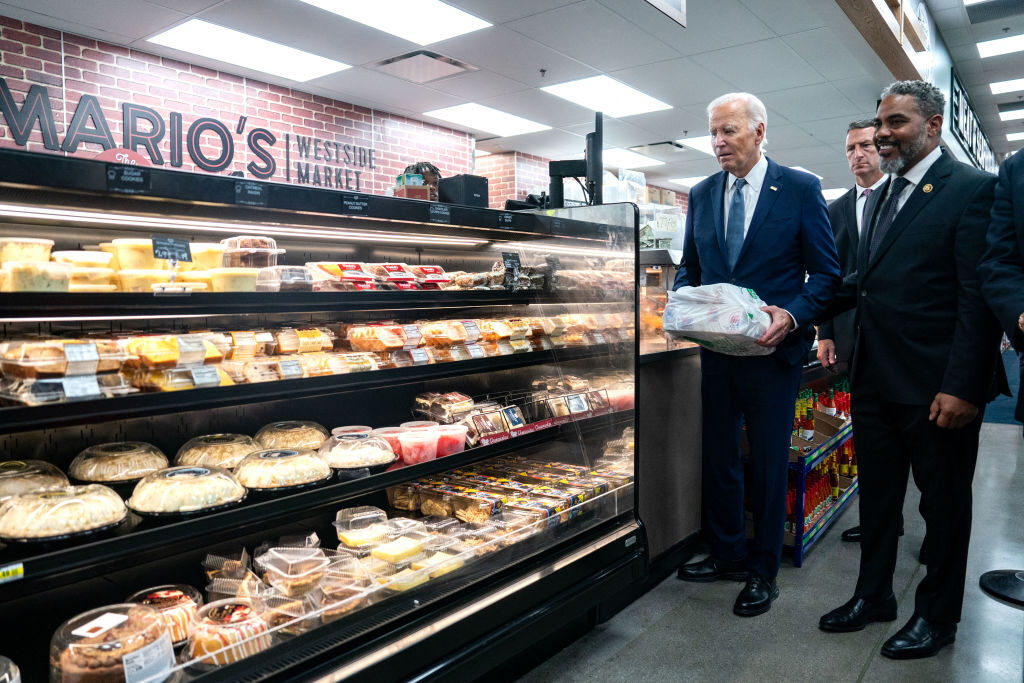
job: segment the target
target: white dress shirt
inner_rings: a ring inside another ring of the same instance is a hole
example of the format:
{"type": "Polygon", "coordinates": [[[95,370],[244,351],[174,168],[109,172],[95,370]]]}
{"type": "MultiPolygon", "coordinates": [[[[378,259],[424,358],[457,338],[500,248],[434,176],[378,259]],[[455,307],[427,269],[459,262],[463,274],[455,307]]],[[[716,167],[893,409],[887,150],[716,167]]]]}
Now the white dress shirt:
{"type": "Polygon", "coordinates": [[[856,187],[858,191],[855,210],[856,222],[859,235],[863,235],[863,228],[864,208],[867,201],[867,197],[864,193],[866,189],[871,189],[872,192],[876,191],[889,179],[888,175],[883,174],[870,188],[863,188],[858,185],[856,187]]]}
{"type": "MultiPolygon", "coordinates": [[[[904,188],[902,193],[898,199],[897,208],[897,212],[903,208],[914,190],[934,163],[939,159],[942,154],[941,146],[938,146],[925,157],[905,173],[902,176],[908,181],[908,185],[904,188]]],[[[897,176],[890,174],[890,179],[894,179],[897,176]]]]}
{"type": "MultiPolygon", "coordinates": [[[[744,238],[748,232],[768,168],[767,158],[761,153],[759,159],[744,178],[747,182],[741,189],[744,202],[744,238]]],[[[724,199],[724,212],[723,225],[728,225],[730,203],[736,190],[735,185],[737,177],[730,173],[728,173],[724,199]]]]}

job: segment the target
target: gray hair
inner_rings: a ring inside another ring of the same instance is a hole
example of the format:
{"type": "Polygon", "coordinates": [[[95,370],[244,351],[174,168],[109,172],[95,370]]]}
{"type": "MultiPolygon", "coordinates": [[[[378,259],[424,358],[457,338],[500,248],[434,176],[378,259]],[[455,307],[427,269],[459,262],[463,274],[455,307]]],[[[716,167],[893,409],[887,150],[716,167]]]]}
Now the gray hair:
{"type": "Polygon", "coordinates": [[[909,95],[915,98],[918,111],[926,120],[936,115],[942,115],[945,107],[945,98],[939,88],[932,84],[921,80],[894,81],[881,92],[881,100],[891,95],[909,95]]]}
{"type": "MultiPolygon", "coordinates": [[[[746,92],[734,92],[725,94],[714,99],[707,107],[707,113],[710,119],[713,110],[723,105],[738,101],[744,102],[746,106],[746,114],[751,131],[755,131],[759,123],[764,125],[767,131],[767,113],[766,108],[762,101],[754,95],[746,92]]],[[[762,152],[767,144],[767,132],[766,132],[761,144],[762,152]]]]}
{"type": "Polygon", "coordinates": [[[876,128],[876,124],[874,119],[866,119],[864,120],[859,120],[849,123],[847,131],[848,133],[854,130],[858,130],[868,128],[876,128]]]}

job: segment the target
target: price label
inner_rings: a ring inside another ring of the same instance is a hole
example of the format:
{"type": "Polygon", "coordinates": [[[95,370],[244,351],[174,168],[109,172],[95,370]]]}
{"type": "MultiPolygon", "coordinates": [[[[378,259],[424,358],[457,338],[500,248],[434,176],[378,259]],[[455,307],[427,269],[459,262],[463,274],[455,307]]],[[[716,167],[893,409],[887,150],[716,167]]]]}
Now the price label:
{"type": "Polygon", "coordinates": [[[91,343],[68,344],[64,345],[64,354],[68,362],[78,363],[98,361],[98,351],[96,345],[91,343]]]}
{"type": "Polygon", "coordinates": [[[434,202],[429,205],[428,212],[428,221],[432,223],[445,224],[451,224],[450,210],[448,205],[446,204],[434,202]]]}
{"type": "Polygon", "coordinates": [[[246,180],[239,180],[235,182],[235,204],[238,205],[264,207],[268,206],[268,189],[266,184],[254,181],[246,180]]]}
{"type": "Polygon", "coordinates": [[[169,634],[165,632],[161,637],[149,644],[123,656],[124,677],[125,683],[146,683],[165,680],[169,675],[174,665],[174,654],[169,634]]]}
{"type": "Polygon", "coordinates": [[[555,233],[560,233],[563,228],[563,223],[561,219],[556,218],[552,220],[551,225],[552,231],[555,233]]]}
{"type": "Polygon", "coordinates": [[[593,332],[592,334],[595,344],[599,344],[602,345],[607,343],[605,338],[603,334],[598,332],[593,332]]]}
{"type": "Polygon", "coordinates": [[[480,337],[480,332],[479,327],[475,321],[471,320],[462,320],[462,324],[467,334],[467,340],[466,338],[467,345],[478,341],[480,337]]]}
{"type": "Polygon", "coordinates": [[[299,360],[284,360],[279,362],[280,371],[283,379],[301,378],[303,374],[302,368],[299,360]]]}
{"type": "Polygon", "coordinates": [[[151,169],[139,166],[115,164],[107,164],[107,190],[114,193],[131,194],[143,194],[151,191],[151,169]]]}
{"type": "Polygon", "coordinates": [[[471,344],[466,344],[466,348],[469,352],[471,359],[480,359],[485,357],[484,351],[480,345],[476,343],[469,343],[471,344]]]}
{"type": "Polygon", "coordinates": [[[106,612],[72,631],[71,634],[82,638],[91,637],[97,637],[122,623],[128,619],[128,615],[106,612]]]}
{"type": "Polygon", "coordinates": [[[189,241],[171,237],[154,235],[152,238],[153,252],[154,258],[168,260],[192,262],[189,241]]]}
{"type": "Polygon", "coordinates": [[[490,445],[508,440],[511,435],[507,432],[503,432],[486,436],[481,436],[480,444],[484,446],[490,445]]]}
{"type": "Polygon", "coordinates": [[[515,252],[502,252],[503,263],[507,271],[512,271],[517,275],[521,269],[521,261],[519,253],[515,252]]]}
{"type": "Polygon", "coordinates": [[[369,198],[364,195],[345,193],[341,193],[340,197],[341,203],[341,212],[345,214],[354,215],[365,215],[369,213],[369,198]]]}
{"type": "Polygon", "coordinates": [[[195,388],[220,386],[220,378],[218,370],[215,366],[199,366],[189,369],[193,382],[195,388]]]}
{"type": "Polygon", "coordinates": [[[506,229],[513,227],[514,214],[507,212],[498,212],[496,220],[496,227],[506,229]]]}
{"type": "Polygon", "coordinates": [[[263,331],[265,332],[257,332],[255,335],[255,339],[257,343],[273,343],[274,339],[273,335],[269,332],[263,331]]]}
{"type": "Polygon", "coordinates": [[[205,345],[202,338],[196,334],[181,335],[176,338],[179,352],[179,357],[176,365],[180,367],[204,363],[205,358],[205,345]]]}
{"type": "Polygon", "coordinates": [[[425,364],[429,363],[429,357],[425,349],[417,348],[409,350],[414,364],[417,365],[425,364]]]}
{"type": "Polygon", "coordinates": [[[412,324],[401,325],[406,338],[405,348],[409,349],[418,347],[422,336],[419,326],[412,324]]]}
{"type": "Polygon", "coordinates": [[[0,584],[16,581],[24,578],[24,572],[23,563],[20,562],[0,567],[0,584]]]}
{"type": "Polygon", "coordinates": [[[82,398],[100,396],[101,392],[95,375],[82,375],[73,377],[65,377],[62,381],[63,390],[66,398],[82,398]]]}

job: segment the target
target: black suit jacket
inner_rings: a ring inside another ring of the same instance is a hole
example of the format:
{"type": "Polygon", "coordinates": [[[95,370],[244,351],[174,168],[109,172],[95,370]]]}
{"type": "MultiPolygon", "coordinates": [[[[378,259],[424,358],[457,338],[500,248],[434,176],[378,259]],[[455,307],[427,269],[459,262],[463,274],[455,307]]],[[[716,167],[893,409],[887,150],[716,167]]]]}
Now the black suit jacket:
{"type": "MultiPolygon", "coordinates": [[[[859,241],[856,217],[856,201],[861,188],[856,185],[829,205],[829,217],[839,257],[842,277],[845,277],[857,269],[856,265],[859,241]]],[[[836,353],[838,361],[847,363],[851,362],[854,333],[854,311],[848,311],[822,323],[818,328],[818,339],[830,339],[836,343],[836,353]]]]}
{"type": "MultiPolygon", "coordinates": [[[[1024,351],[1024,338],[1018,326],[1018,318],[1024,311],[1024,154],[1015,154],[1001,165],[991,213],[991,220],[987,238],[987,249],[979,268],[984,296],[1018,351],[1024,351]]],[[[1024,392],[1018,391],[1016,418],[1024,422],[1024,392]]]]}
{"type": "MultiPolygon", "coordinates": [[[[996,177],[942,154],[916,186],[874,254],[869,259],[870,232],[859,243],[857,271],[846,278],[832,312],[856,308],[855,349],[851,379],[854,384],[894,402],[912,405],[929,405],[939,391],[982,405],[989,399],[998,362],[999,324],[982,298],[978,266],[984,251],[996,177]]],[[[868,198],[867,214],[873,227],[888,189],[888,182],[868,198]]]]}

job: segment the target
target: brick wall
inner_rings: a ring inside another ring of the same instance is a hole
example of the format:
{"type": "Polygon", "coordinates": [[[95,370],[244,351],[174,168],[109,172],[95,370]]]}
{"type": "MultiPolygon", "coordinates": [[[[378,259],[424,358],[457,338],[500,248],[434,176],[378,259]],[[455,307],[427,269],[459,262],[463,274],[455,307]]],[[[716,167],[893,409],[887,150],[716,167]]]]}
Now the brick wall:
{"type": "Polygon", "coordinates": [[[489,207],[493,209],[503,209],[506,200],[517,198],[516,189],[516,151],[498,154],[492,154],[476,158],[474,174],[488,178],[488,193],[489,207]]]}
{"type": "MultiPolygon", "coordinates": [[[[332,186],[341,180],[353,185],[358,174],[360,190],[382,194],[408,163],[426,160],[436,164],[445,176],[470,172],[473,137],[465,133],[316,95],[186,63],[0,16],[0,76],[8,83],[15,104],[20,108],[32,84],[47,87],[58,139],[62,143],[82,95],[95,96],[117,148],[123,145],[123,101],[152,108],[159,114],[168,129],[158,145],[165,168],[171,168],[170,113],[182,114],[182,139],[194,121],[207,116],[226,125],[235,151],[231,162],[221,173],[242,172],[249,177],[248,163],[263,164],[246,143],[252,129],[267,128],[277,140],[263,145],[278,167],[270,181],[288,182],[284,159],[291,158],[291,182],[296,182],[296,163],[308,163],[311,183],[318,169],[321,184],[326,186],[325,171],[331,171],[332,186]],[[354,151],[351,163],[338,149],[339,159],[327,159],[328,151],[313,144],[312,139],[375,150],[374,169],[354,151]],[[308,157],[300,157],[299,138],[309,138],[308,157]]],[[[221,155],[222,143],[213,132],[200,135],[197,147],[209,159],[221,155]]],[[[85,141],[71,155],[90,158],[103,151],[103,145],[85,141]]],[[[8,122],[0,116],[0,147],[16,147],[8,122]]],[[[37,125],[24,148],[36,152],[54,152],[45,148],[37,125]]],[[[182,141],[182,170],[198,171],[182,141]]],[[[142,133],[152,130],[147,122],[140,124],[142,133]]],[[[146,159],[150,155],[140,146],[139,150],[146,159]]]]}

